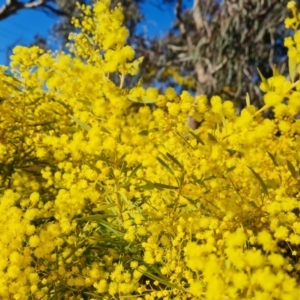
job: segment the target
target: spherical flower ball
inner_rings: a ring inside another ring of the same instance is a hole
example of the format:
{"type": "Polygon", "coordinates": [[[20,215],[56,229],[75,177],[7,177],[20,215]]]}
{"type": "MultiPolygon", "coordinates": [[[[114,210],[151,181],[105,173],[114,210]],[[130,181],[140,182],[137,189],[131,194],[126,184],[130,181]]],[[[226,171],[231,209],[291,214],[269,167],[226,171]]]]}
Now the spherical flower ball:
{"type": "Polygon", "coordinates": [[[281,103],[283,99],[283,97],[272,91],[270,91],[265,94],[264,99],[265,104],[269,105],[270,106],[274,106],[281,103]]]}

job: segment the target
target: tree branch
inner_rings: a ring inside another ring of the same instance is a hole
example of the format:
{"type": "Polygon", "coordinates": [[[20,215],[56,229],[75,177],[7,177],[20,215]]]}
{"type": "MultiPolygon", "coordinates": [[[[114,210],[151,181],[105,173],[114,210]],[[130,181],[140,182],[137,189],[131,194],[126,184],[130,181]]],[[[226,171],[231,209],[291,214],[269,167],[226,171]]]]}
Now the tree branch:
{"type": "Polygon", "coordinates": [[[189,50],[192,50],[194,47],[193,43],[190,36],[189,36],[187,32],[186,27],[182,18],[181,14],[182,4],[182,0],[177,0],[175,8],[175,14],[177,21],[179,25],[179,28],[183,38],[186,39],[188,46],[189,50]]]}
{"type": "Polygon", "coordinates": [[[31,0],[26,3],[20,2],[16,0],[6,0],[6,3],[1,7],[0,8],[0,21],[5,19],[12,15],[16,14],[19,10],[26,9],[44,8],[58,15],[67,15],[64,12],[54,8],[47,3],[47,2],[51,2],[47,0],[35,0],[37,1],[31,0]]]}
{"type": "Polygon", "coordinates": [[[50,12],[56,14],[54,15],[63,16],[69,16],[69,14],[61,10],[55,8],[51,6],[46,3],[40,8],[46,9],[44,10],[49,10],[50,12]]]}

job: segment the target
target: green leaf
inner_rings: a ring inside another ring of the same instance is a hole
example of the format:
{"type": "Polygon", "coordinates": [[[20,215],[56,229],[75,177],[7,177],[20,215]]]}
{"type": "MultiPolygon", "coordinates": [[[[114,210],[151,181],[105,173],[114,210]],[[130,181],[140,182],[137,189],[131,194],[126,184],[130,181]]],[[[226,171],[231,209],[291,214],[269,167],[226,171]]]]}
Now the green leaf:
{"type": "Polygon", "coordinates": [[[110,159],[102,155],[94,155],[96,159],[97,158],[99,160],[101,160],[105,162],[109,165],[111,165],[111,161],[109,160],[110,159]]]}
{"type": "Polygon", "coordinates": [[[205,145],[205,144],[198,135],[195,134],[191,131],[189,132],[200,144],[205,145]]]}
{"type": "Polygon", "coordinates": [[[91,296],[93,296],[88,299],[103,299],[103,296],[100,296],[91,292],[82,292],[86,295],[91,296]]]}
{"type": "Polygon", "coordinates": [[[279,71],[277,69],[276,65],[274,64],[272,68],[273,76],[273,77],[280,76],[281,75],[279,71]]]}
{"type": "Polygon", "coordinates": [[[296,75],[297,63],[296,57],[294,57],[288,56],[288,63],[290,79],[291,79],[292,83],[294,83],[295,75],[296,75]]]}
{"type": "Polygon", "coordinates": [[[173,156],[169,153],[166,153],[166,156],[171,160],[178,166],[182,169],[183,169],[183,167],[181,163],[173,156]]]}
{"type": "Polygon", "coordinates": [[[298,175],[296,170],[292,163],[288,160],[287,159],[287,164],[288,168],[292,175],[294,179],[297,179],[298,175]]]}
{"type": "Polygon", "coordinates": [[[146,129],[141,131],[137,134],[139,134],[145,136],[147,136],[149,134],[149,130],[146,129]]]}
{"type": "Polygon", "coordinates": [[[181,138],[184,142],[188,146],[194,150],[195,150],[193,146],[188,142],[186,138],[181,135],[180,133],[175,130],[174,133],[181,138]]]}
{"type": "Polygon", "coordinates": [[[128,179],[131,179],[142,166],[142,163],[141,163],[137,165],[132,171],[128,177],[128,179]]]}
{"type": "Polygon", "coordinates": [[[242,201],[243,199],[240,193],[239,192],[239,191],[235,185],[233,181],[230,177],[229,175],[228,177],[229,181],[230,181],[233,188],[237,194],[240,198],[242,201]]]}
{"type": "MultiPolygon", "coordinates": [[[[156,211],[158,211],[158,210],[155,206],[151,205],[151,204],[148,200],[146,201],[145,199],[144,203],[148,205],[153,209],[156,211]]],[[[151,221],[151,219],[148,220],[151,221]]]]}
{"type": "Polygon", "coordinates": [[[268,151],[267,152],[273,163],[277,168],[278,166],[278,164],[273,154],[268,151]]]}
{"type": "Polygon", "coordinates": [[[214,142],[218,142],[216,138],[210,133],[208,133],[208,136],[209,140],[213,141],[214,142]]]}
{"type": "Polygon", "coordinates": [[[179,187],[169,185],[153,182],[151,182],[145,179],[142,179],[142,180],[147,183],[146,184],[142,186],[137,186],[137,188],[141,188],[145,190],[146,189],[152,189],[156,188],[160,190],[167,189],[173,189],[171,190],[179,189],[179,187]]]}
{"type": "Polygon", "coordinates": [[[140,103],[140,101],[136,98],[131,96],[127,96],[128,100],[129,100],[136,103],[140,103]]]}
{"type": "Polygon", "coordinates": [[[101,131],[106,133],[111,134],[111,132],[109,130],[102,126],[100,129],[101,131]]]}
{"type": "Polygon", "coordinates": [[[81,127],[86,130],[88,131],[92,128],[90,126],[81,121],[77,118],[76,117],[69,114],[68,116],[73,120],[81,127]]]}
{"type": "Polygon", "coordinates": [[[110,203],[112,204],[106,204],[99,207],[93,209],[92,211],[95,212],[103,211],[116,206],[116,204],[114,203],[110,203]]]}
{"type": "Polygon", "coordinates": [[[203,179],[203,181],[206,181],[218,178],[214,175],[208,177],[203,179]]]}
{"type": "Polygon", "coordinates": [[[147,129],[143,130],[138,133],[139,134],[145,136],[146,136],[150,133],[156,132],[159,131],[159,128],[154,128],[149,130],[147,129]]]}
{"type": "Polygon", "coordinates": [[[59,247],[55,246],[55,270],[58,270],[59,266],[59,257],[58,248],[59,247]]]}
{"type": "Polygon", "coordinates": [[[143,62],[144,58],[143,56],[142,56],[138,58],[131,63],[132,65],[131,69],[132,67],[134,70],[139,69],[140,64],[143,62]]]}
{"type": "Polygon", "coordinates": [[[268,179],[270,180],[265,180],[265,182],[269,189],[270,188],[271,188],[275,190],[279,188],[281,186],[273,179],[268,179]]]}
{"type": "Polygon", "coordinates": [[[91,106],[92,104],[92,102],[88,100],[80,99],[79,99],[76,101],[83,103],[84,105],[91,106]]]}
{"type": "Polygon", "coordinates": [[[131,101],[136,103],[151,104],[156,102],[156,100],[154,99],[149,98],[145,96],[139,97],[141,98],[136,98],[131,96],[127,96],[127,98],[131,101]]]}
{"type": "Polygon", "coordinates": [[[257,70],[262,81],[266,89],[267,92],[268,90],[269,92],[270,88],[268,81],[262,74],[258,68],[257,69],[257,70]]]}
{"type": "MultiPolygon", "coordinates": [[[[209,213],[210,214],[211,214],[211,210],[201,203],[202,202],[197,201],[201,198],[199,198],[195,200],[192,199],[184,195],[181,196],[186,199],[190,202],[190,204],[196,205],[195,206],[196,208],[196,206],[200,207],[200,209],[209,213]]],[[[209,204],[211,204],[210,201],[209,204]]],[[[216,207],[216,208],[220,209],[217,207],[216,207]]]]}
{"type": "Polygon", "coordinates": [[[21,81],[13,75],[6,72],[5,71],[4,75],[12,79],[17,82],[17,83],[22,84],[22,81],[21,81]]]}
{"type": "Polygon", "coordinates": [[[20,92],[22,91],[22,89],[18,87],[11,83],[4,80],[5,84],[13,88],[15,91],[20,92]]]}
{"type": "Polygon", "coordinates": [[[158,100],[154,99],[144,96],[141,97],[141,102],[147,104],[149,104],[156,103],[156,101],[158,100]]]}
{"type": "Polygon", "coordinates": [[[138,267],[138,271],[139,271],[146,276],[151,279],[155,281],[157,281],[162,284],[166,286],[180,290],[183,290],[180,287],[170,282],[166,279],[161,278],[147,271],[140,270],[138,267]]]}
{"type": "Polygon", "coordinates": [[[194,204],[197,204],[196,200],[194,200],[184,195],[181,196],[186,199],[190,202],[190,204],[196,205],[194,204]]]}
{"type": "Polygon", "coordinates": [[[254,201],[252,200],[247,202],[253,207],[256,208],[258,208],[258,207],[254,201]]]}
{"type": "Polygon", "coordinates": [[[114,218],[118,216],[114,214],[99,214],[97,215],[93,215],[86,217],[78,218],[75,220],[82,221],[99,222],[100,220],[108,218],[114,218]]]}
{"type": "Polygon", "coordinates": [[[249,93],[247,93],[246,96],[246,104],[248,108],[251,104],[249,93]]]}
{"type": "Polygon", "coordinates": [[[232,171],[237,167],[235,166],[229,168],[223,173],[226,174],[227,174],[232,171]]]}
{"type": "Polygon", "coordinates": [[[203,177],[200,179],[198,179],[195,175],[191,174],[193,175],[191,176],[194,181],[194,183],[199,183],[203,181],[203,177]]]}
{"type": "Polygon", "coordinates": [[[63,257],[63,261],[65,262],[66,261],[71,257],[74,255],[75,255],[76,251],[80,248],[81,248],[80,244],[77,244],[73,250],[65,257],[63,257]]]}
{"type": "Polygon", "coordinates": [[[236,150],[230,149],[226,149],[227,152],[229,152],[229,154],[233,156],[235,154],[239,152],[236,150]]]}
{"type": "Polygon", "coordinates": [[[135,86],[138,87],[142,87],[143,85],[143,79],[141,76],[140,78],[135,86]]]}
{"type": "Polygon", "coordinates": [[[123,172],[126,176],[126,174],[128,170],[127,166],[127,162],[122,159],[119,160],[124,162],[122,164],[121,171],[120,169],[121,175],[123,172]]]}
{"type": "Polygon", "coordinates": [[[180,188],[178,187],[169,185],[158,183],[153,183],[155,188],[160,189],[158,190],[169,189],[175,190],[180,188]]]}
{"type": "Polygon", "coordinates": [[[84,36],[92,47],[93,46],[95,45],[93,39],[85,33],[83,33],[84,36]]]}
{"type": "Polygon", "coordinates": [[[264,193],[268,196],[269,194],[268,195],[268,190],[267,186],[263,180],[258,173],[255,172],[252,168],[248,166],[248,167],[254,175],[259,182],[261,186],[264,193]]]}
{"type": "Polygon", "coordinates": [[[67,104],[60,100],[59,100],[52,98],[51,99],[51,100],[59,103],[68,111],[71,112],[72,110],[70,106],[70,105],[67,104]]]}
{"type": "Polygon", "coordinates": [[[91,169],[97,172],[97,174],[100,174],[101,172],[98,168],[94,166],[90,163],[84,159],[83,158],[83,163],[90,167],[91,169]]]}
{"type": "Polygon", "coordinates": [[[37,98],[33,101],[29,103],[31,104],[28,104],[28,106],[34,105],[33,106],[41,100],[43,99],[43,97],[39,97],[37,98]]]}
{"type": "Polygon", "coordinates": [[[156,158],[158,161],[167,171],[173,175],[174,175],[174,172],[173,171],[167,163],[160,158],[158,157],[156,158]]]}
{"type": "Polygon", "coordinates": [[[136,186],[136,188],[141,188],[143,190],[150,190],[154,189],[154,184],[151,182],[144,179],[142,180],[146,182],[146,184],[144,185],[136,186]]]}
{"type": "Polygon", "coordinates": [[[1,103],[9,99],[9,97],[0,97],[0,103],[1,103]]]}
{"type": "Polygon", "coordinates": [[[181,175],[178,179],[179,179],[179,185],[181,188],[183,184],[185,179],[185,171],[183,171],[181,175]]]}
{"type": "Polygon", "coordinates": [[[119,237],[124,235],[123,234],[122,232],[117,230],[114,228],[113,228],[111,223],[109,223],[103,219],[99,219],[98,222],[100,224],[105,227],[109,231],[113,233],[117,236],[119,237]]]}
{"type": "MultiPolygon", "coordinates": [[[[41,126],[45,126],[57,123],[56,121],[50,121],[48,122],[44,122],[32,124],[31,124],[26,125],[31,127],[41,126]]],[[[30,119],[29,117],[28,119],[30,119]]]]}

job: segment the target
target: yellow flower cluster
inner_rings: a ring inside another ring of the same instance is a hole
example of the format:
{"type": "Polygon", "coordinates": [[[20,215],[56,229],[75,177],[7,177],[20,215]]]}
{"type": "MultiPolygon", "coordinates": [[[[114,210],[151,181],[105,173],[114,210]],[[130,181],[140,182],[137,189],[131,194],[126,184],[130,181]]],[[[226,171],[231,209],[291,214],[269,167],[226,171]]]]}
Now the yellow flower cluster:
{"type": "MultiPolygon", "coordinates": [[[[161,93],[155,88],[144,89],[140,86],[125,89],[125,76],[136,75],[141,58],[134,60],[134,50],[126,44],[127,30],[123,25],[123,14],[120,5],[111,10],[109,0],[101,0],[91,6],[81,6],[83,17],[73,22],[81,31],[70,36],[70,54],[46,52],[36,47],[15,47],[9,67],[1,67],[0,78],[0,225],[0,299],[38,299],[203,299],[208,300],[227,299],[248,300],[277,299],[290,300],[299,299],[300,211],[300,122],[297,117],[300,107],[300,83],[284,78],[274,68],[274,77],[263,80],[261,87],[265,92],[265,107],[258,111],[247,98],[247,107],[237,116],[233,103],[216,96],[209,99],[203,95],[193,97],[185,91],[178,95],[172,87],[161,93]],[[192,130],[185,125],[189,114],[202,124],[198,129],[192,130]],[[266,108],[274,109],[274,119],[265,119],[261,113],[266,108]]],[[[298,14],[292,1],[288,5],[297,21],[298,14]]],[[[297,33],[286,45],[297,45],[297,33]]],[[[291,75],[295,65],[289,64],[291,75]]]]}

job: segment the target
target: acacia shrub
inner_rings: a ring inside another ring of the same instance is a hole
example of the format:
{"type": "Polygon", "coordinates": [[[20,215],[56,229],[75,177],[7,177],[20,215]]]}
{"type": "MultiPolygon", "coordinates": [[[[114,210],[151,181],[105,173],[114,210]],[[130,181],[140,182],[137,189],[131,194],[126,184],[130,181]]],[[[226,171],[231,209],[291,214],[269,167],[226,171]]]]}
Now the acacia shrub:
{"type": "MultiPolygon", "coordinates": [[[[186,90],[178,96],[173,88],[167,88],[163,94],[155,88],[144,89],[140,84],[128,90],[124,85],[126,77],[137,74],[141,58],[134,59],[134,50],[126,44],[127,30],[123,25],[123,15],[121,6],[109,10],[109,0],[104,0],[89,6],[81,6],[84,16],[73,23],[82,30],[70,36],[70,54],[46,52],[36,47],[16,47],[9,67],[1,67],[0,144],[1,187],[0,216],[1,227],[0,242],[0,296],[4,299],[123,299],[131,297],[139,299],[269,299],[298,299],[300,226],[299,221],[299,141],[300,121],[295,117],[300,108],[299,83],[293,80],[300,57],[297,51],[299,33],[284,41],[289,48],[290,80],[282,76],[274,68],[274,76],[268,79],[262,78],[265,106],[259,110],[246,98],[247,107],[237,116],[232,101],[222,101],[217,95],[209,100],[203,94],[193,98],[186,90]],[[189,114],[194,116],[202,125],[194,131],[186,126],[186,121],[189,114]],[[264,119],[262,111],[273,106],[274,120],[264,119]]],[[[286,20],[286,25],[297,30],[299,23],[294,1],[288,3],[294,17],[286,20]]]]}

